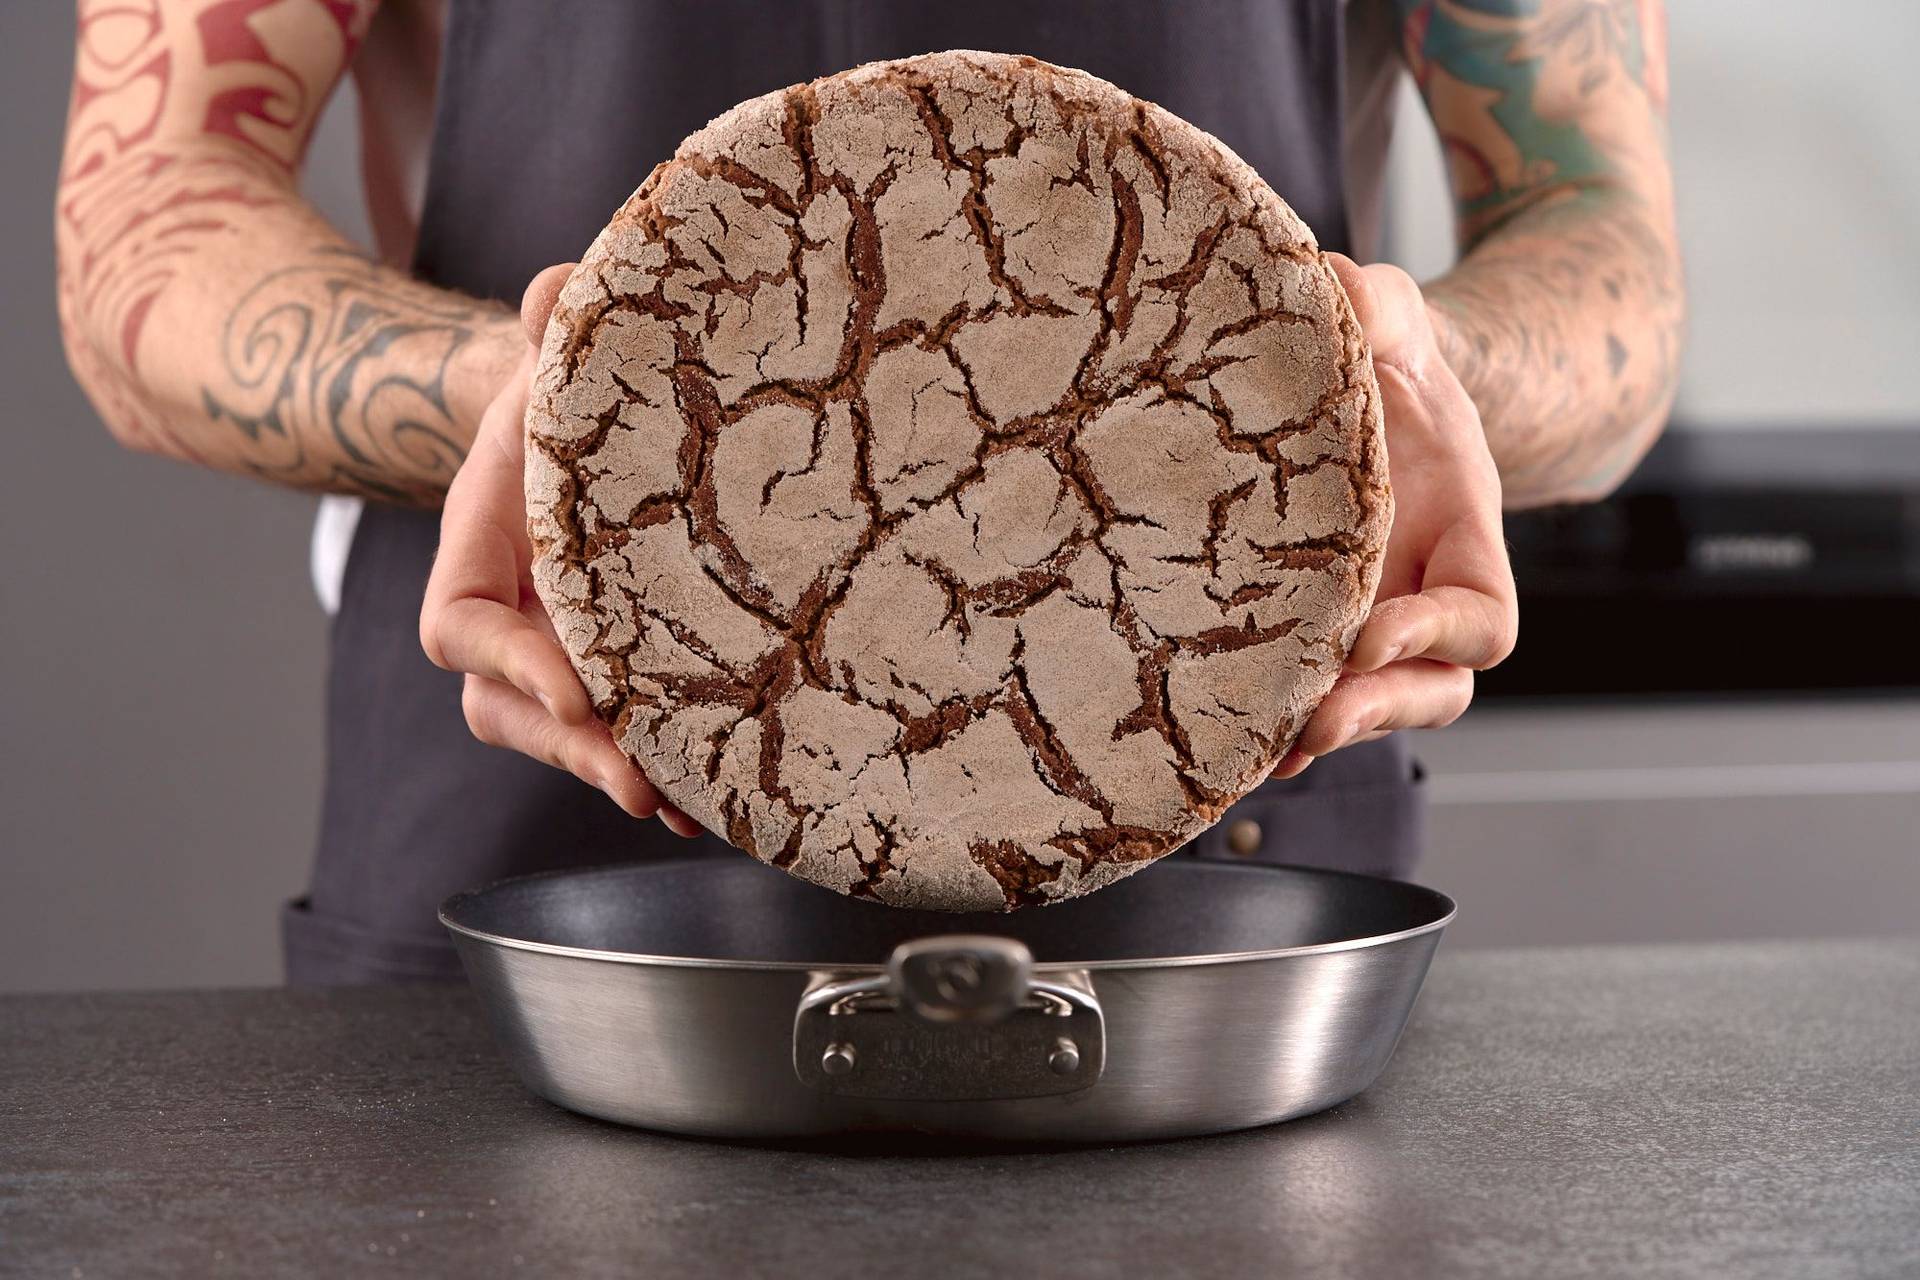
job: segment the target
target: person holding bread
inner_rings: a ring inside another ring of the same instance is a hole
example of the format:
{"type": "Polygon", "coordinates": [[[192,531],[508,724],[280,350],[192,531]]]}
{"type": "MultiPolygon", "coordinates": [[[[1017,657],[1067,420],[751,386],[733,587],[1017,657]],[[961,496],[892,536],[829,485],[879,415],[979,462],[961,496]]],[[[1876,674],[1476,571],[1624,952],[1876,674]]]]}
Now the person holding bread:
{"type": "MultiPolygon", "coordinates": [[[[313,569],[333,621],[325,802],[311,891],[283,917],[289,980],[334,983],[450,977],[459,970],[433,918],[447,893],[513,873],[722,847],[738,831],[709,831],[668,800],[614,739],[532,586],[524,449],[530,377],[567,270],[647,172],[734,104],[864,64],[953,48],[1019,54],[1091,73],[1222,141],[1311,228],[1370,352],[1391,475],[1393,516],[1369,616],[1270,776],[1185,848],[1197,856],[1255,857],[1404,875],[1419,853],[1419,774],[1393,730],[1449,724],[1470,702],[1474,671],[1499,662],[1516,642],[1517,618],[1499,511],[1602,496],[1628,472],[1662,427],[1674,391],[1685,310],[1665,142],[1664,28],[1660,0],[1324,0],[925,5],[584,0],[560,10],[493,0],[81,0],[74,89],[56,211],[60,318],[71,365],[110,431],[126,446],[322,494],[313,569]],[[1393,267],[1373,264],[1393,85],[1412,71],[1447,150],[1463,254],[1454,270],[1422,287],[1393,267]],[[302,155],[320,110],[348,72],[359,90],[364,172],[377,252],[359,252],[300,197],[302,155]]],[[[1063,311],[1013,277],[1004,226],[956,187],[955,243],[979,255],[978,315],[1063,311]]],[[[957,169],[962,148],[931,94],[926,122],[957,169]]],[[[858,232],[821,227],[794,252],[856,244],[858,232]]],[[[768,136],[805,155],[805,112],[768,136]]],[[[974,387],[976,415],[993,414],[995,389],[974,387]]],[[[1127,289],[1110,277],[1099,286],[1105,312],[1127,289]]],[[[1055,784],[1071,792],[1086,780],[1056,762],[1055,784]]],[[[1142,125],[1144,181],[1151,186],[1153,134],[1142,125]]],[[[951,334],[899,331],[924,347],[951,334]]]]}

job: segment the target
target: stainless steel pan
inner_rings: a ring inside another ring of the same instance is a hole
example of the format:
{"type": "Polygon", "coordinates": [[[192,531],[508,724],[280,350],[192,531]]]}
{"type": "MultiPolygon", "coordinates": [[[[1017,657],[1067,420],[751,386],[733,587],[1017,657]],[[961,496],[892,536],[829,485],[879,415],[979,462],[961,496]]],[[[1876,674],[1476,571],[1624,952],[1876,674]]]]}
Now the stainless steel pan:
{"type": "Polygon", "coordinates": [[[1202,1134],[1263,1124],[1320,1111],[1371,1084],[1393,1052],[1454,904],[1442,894],[1406,883],[1298,868],[1171,859],[1084,899],[1003,916],[956,916],[895,910],[835,897],[742,857],[625,866],[516,879],[449,899],[441,912],[502,1044],[531,1090],[565,1107],[618,1122],[694,1135],[783,1139],[859,1130],[911,1130],[963,1137],[1106,1141],[1202,1134]]]}

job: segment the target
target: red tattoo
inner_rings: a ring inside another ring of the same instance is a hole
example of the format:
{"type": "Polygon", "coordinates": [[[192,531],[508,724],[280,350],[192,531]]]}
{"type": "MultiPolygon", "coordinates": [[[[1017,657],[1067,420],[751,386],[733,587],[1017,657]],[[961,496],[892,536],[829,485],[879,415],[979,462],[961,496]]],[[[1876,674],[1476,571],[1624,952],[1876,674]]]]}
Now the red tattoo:
{"type": "Polygon", "coordinates": [[[1425,41],[1433,18],[1434,0],[1423,0],[1405,16],[1402,26],[1403,53],[1415,83],[1424,89],[1430,75],[1425,54],[1425,41]]]}
{"type": "MultiPolygon", "coordinates": [[[[269,146],[266,139],[290,141],[311,125],[318,104],[311,99],[310,87],[293,68],[276,58],[252,25],[255,15],[278,6],[283,0],[220,0],[197,14],[196,25],[206,65],[211,69],[241,63],[253,70],[253,82],[215,91],[208,99],[202,126],[205,133],[229,137],[251,146],[291,169],[297,164],[304,137],[294,145],[269,146]]],[[[372,16],[373,5],[366,0],[319,0],[320,7],[338,27],[345,46],[344,62],[350,60],[372,16]]]]}
{"type": "Polygon", "coordinates": [[[207,67],[212,68],[234,63],[246,63],[253,72],[256,82],[219,90],[209,96],[202,125],[205,133],[228,136],[260,151],[290,168],[294,158],[264,144],[248,124],[272,137],[296,128],[306,116],[306,90],[293,70],[275,58],[248,23],[253,15],[276,4],[279,0],[223,0],[197,14],[196,22],[207,67]]]}
{"type": "Polygon", "coordinates": [[[86,12],[79,21],[65,182],[72,182],[93,173],[119,155],[154,136],[166,99],[172,70],[156,0],[127,0],[86,12]]]}
{"type": "Polygon", "coordinates": [[[123,438],[165,442],[169,453],[194,459],[198,452],[149,406],[139,366],[142,335],[173,281],[234,230],[237,212],[293,203],[291,187],[222,148],[197,146],[196,133],[232,139],[291,174],[326,92],[364,36],[379,0],[80,0],[74,77],[56,215],[60,251],[59,304],[63,331],[76,374],[123,438]],[[338,62],[310,56],[324,50],[338,62]]]}
{"type": "Polygon", "coordinates": [[[130,371],[134,369],[139,333],[151,305],[166,282],[162,281],[136,298],[128,307],[122,323],[120,344],[123,361],[130,371]]]}
{"type": "Polygon", "coordinates": [[[1469,202],[1487,199],[1500,190],[1499,176],[1493,162],[1481,147],[1461,136],[1441,131],[1439,137],[1457,200],[1469,202]]]}

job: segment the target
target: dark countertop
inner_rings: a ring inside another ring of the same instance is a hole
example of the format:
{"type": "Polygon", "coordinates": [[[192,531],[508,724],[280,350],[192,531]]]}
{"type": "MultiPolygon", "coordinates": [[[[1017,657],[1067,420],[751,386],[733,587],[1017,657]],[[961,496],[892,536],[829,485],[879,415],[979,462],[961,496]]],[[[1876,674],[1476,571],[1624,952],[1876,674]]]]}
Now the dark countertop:
{"type": "Polygon", "coordinates": [[[705,1276],[1158,1275],[1549,1276],[1920,1276],[1920,940],[1448,953],[1444,947],[1399,1054],[1372,1091],[1327,1114],[1248,1134],[1076,1152],[773,1149],[669,1139],[575,1117],[526,1095],[496,1056],[461,988],[41,996],[0,998],[0,1273],[42,1276],[340,1274],[363,1269],[410,1275],[606,1274],[705,1276]]]}

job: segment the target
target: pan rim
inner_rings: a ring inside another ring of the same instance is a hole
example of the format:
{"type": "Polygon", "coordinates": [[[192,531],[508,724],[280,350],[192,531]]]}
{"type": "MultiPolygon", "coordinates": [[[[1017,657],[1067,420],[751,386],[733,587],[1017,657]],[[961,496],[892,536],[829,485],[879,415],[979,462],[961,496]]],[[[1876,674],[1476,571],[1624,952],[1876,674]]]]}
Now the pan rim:
{"type": "MultiPolygon", "coordinates": [[[[877,974],[884,971],[884,963],[840,964],[785,960],[750,960],[619,951],[577,947],[497,934],[455,921],[451,914],[467,901],[510,883],[588,873],[609,868],[580,868],[544,872],[509,878],[449,896],[436,913],[441,924],[458,937],[494,947],[604,963],[766,974],[789,973],[877,974]]],[[[1267,949],[1099,960],[1034,962],[1033,971],[1052,974],[1234,965],[1338,953],[1387,946],[1443,930],[1458,915],[1458,905],[1449,895],[1427,886],[1402,881],[1392,882],[1430,896],[1442,911],[1435,919],[1405,929],[1353,938],[1267,949]]],[[[1290,866],[1283,864],[1223,864],[1249,870],[1262,865],[1306,875],[1372,880],[1384,878],[1326,868],[1290,866]]],[[[691,859],[668,859],[654,865],[695,861],[691,859]]]]}

